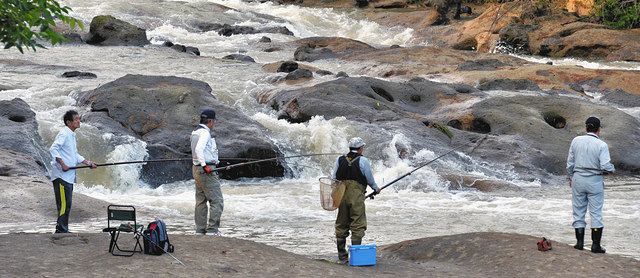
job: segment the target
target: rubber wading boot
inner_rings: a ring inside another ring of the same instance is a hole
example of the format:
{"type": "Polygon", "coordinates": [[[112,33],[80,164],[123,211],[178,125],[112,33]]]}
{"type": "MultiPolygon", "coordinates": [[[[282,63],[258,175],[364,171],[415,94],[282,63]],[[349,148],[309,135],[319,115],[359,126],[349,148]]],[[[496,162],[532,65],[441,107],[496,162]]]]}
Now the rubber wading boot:
{"type": "Polygon", "coordinates": [[[575,228],[575,233],[577,241],[576,245],[574,245],[574,248],[579,250],[583,250],[584,244],[585,228],[575,228]]]}
{"type": "Polygon", "coordinates": [[[344,264],[348,263],[348,254],[345,247],[346,247],[346,238],[337,238],[336,240],[337,246],[339,263],[344,264]]]}
{"type": "Polygon", "coordinates": [[[596,253],[604,253],[607,251],[600,245],[602,236],[603,228],[592,228],[591,230],[592,244],[591,248],[591,252],[596,253]]]}
{"type": "Polygon", "coordinates": [[[352,238],[351,241],[352,245],[361,245],[361,243],[362,239],[356,239],[352,238]]]}

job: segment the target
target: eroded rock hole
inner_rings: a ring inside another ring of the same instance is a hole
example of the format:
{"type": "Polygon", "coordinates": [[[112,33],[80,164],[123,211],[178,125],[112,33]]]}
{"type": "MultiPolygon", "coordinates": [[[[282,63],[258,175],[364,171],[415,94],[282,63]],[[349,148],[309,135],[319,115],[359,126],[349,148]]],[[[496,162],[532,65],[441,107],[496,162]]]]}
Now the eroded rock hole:
{"type": "Polygon", "coordinates": [[[390,94],[385,90],[381,88],[372,86],[371,88],[372,88],[374,92],[385,99],[390,102],[394,102],[394,99],[391,94],[390,94]]]}
{"type": "Polygon", "coordinates": [[[481,118],[475,118],[472,122],[471,124],[470,131],[485,134],[491,132],[491,127],[489,123],[485,120],[481,118]]]}
{"type": "Polygon", "coordinates": [[[565,127],[566,125],[566,119],[558,114],[559,113],[552,112],[548,112],[543,114],[543,117],[546,123],[553,127],[557,129],[561,129],[565,127]]]}
{"type": "Polygon", "coordinates": [[[447,125],[456,129],[462,130],[462,122],[460,120],[454,119],[455,120],[449,120],[451,121],[447,122],[447,125]]]}
{"type": "Polygon", "coordinates": [[[410,97],[411,101],[416,102],[420,102],[421,100],[421,96],[419,95],[413,94],[415,95],[411,95],[410,97]]]}
{"type": "Polygon", "coordinates": [[[8,117],[9,119],[10,120],[14,122],[26,122],[26,117],[17,115],[12,115],[8,117]]]}

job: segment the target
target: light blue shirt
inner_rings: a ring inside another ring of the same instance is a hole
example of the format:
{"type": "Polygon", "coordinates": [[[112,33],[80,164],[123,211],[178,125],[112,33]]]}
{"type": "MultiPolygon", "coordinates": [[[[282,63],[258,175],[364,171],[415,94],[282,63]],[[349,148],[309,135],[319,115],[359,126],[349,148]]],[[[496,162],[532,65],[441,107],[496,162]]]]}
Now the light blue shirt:
{"type": "Polygon", "coordinates": [[[51,179],[52,181],[58,178],[60,178],[69,183],[75,183],[76,179],[76,171],[75,169],[64,172],[61,165],[56,160],[56,158],[61,158],[68,167],[74,167],[86,159],[78,153],[76,142],[76,134],[65,125],[59,132],[49,150],[52,158],[51,164],[52,168],[51,179]]]}
{"type": "Polygon", "coordinates": [[[586,135],[578,136],[573,139],[569,151],[566,169],[570,179],[575,174],[586,177],[591,176],[614,172],[615,170],[614,166],[611,162],[608,145],[603,141],[594,133],[587,133],[586,135]]]}
{"type": "Polygon", "coordinates": [[[208,164],[218,164],[218,152],[216,143],[214,138],[211,137],[210,130],[206,125],[200,124],[198,128],[191,133],[190,141],[191,145],[192,157],[193,165],[199,165],[204,167],[208,164]]]}
{"type": "MultiPolygon", "coordinates": [[[[378,187],[372,174],[371,164],[369,160],[365,157],[363,156],[359,156],[359,167],[362,173],[366,178],[368,185],[374,190],[378,190],[378,187]]],[[[339,156],[336,160],[333,170],[332,177],[334,179],[336,179],[336,176],[339,164],[339,156]]]]}

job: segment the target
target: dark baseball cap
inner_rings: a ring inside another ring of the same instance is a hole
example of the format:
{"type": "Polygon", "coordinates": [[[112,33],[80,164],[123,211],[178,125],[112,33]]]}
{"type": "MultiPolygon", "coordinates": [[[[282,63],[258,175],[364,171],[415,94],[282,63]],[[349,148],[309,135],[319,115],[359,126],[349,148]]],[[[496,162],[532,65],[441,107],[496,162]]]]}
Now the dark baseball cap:
{"type": "Polygon", "coordinates": [[[201,120],[215,119],[216,117],[215,111],[213,109],[207,108],[208,109],[204,109],[200,115],[201,120]]]}
{"type": "Polygon", "coordinates": [[[596,117],[589,117],[586,121],[585,123],[586,127],[591,127],[595,129],[600,128],[601,126],[600,120],[596,117]]]}

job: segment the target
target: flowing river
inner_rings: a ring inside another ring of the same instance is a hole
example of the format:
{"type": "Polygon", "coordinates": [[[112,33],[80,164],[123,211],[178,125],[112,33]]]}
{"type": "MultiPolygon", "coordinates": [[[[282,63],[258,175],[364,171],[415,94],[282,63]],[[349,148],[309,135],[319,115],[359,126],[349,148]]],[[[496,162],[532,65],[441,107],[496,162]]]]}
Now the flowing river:
{"type": "MultiPolygon", "coordinates": [[[[17,89],[2,91],[1,100],[23,98],[36,113],[40,134],[48,147],[62,125],[61,116],[68,109],[77,109],[74,96],[128,74],[179,76],[208,82],[218,99],[239,109],[268,129],[274,142],[288,155],[308,153],[344,152],[352,123],[343,118],[325,119],[317,116],[305,124],[294,124],[278,119],[270,108],[257,103],[255,95],[261,92],[285,89],[294,85],[273,84],[268,81],[274,74],[262,71],[262,64],[291,59],[293,53],[285,51],[265,52],[255,43],[264,35],[279,43],[312,36],[341,36],[356,39],[375,46],[403,45],[408,46],[417,44],[411,29],[386,27],[361,19],[357,12],[238,1],[208,1],[235,9],[216,15],[219,22],[249,26],[286,26],[297,38],[279,34],[257,34],[223,37],[214,32],[197,32],[188,26],[195,20],[211,21],[211,15],[201,8],[185,13],[179,2],[94,0],[73,0],[62,2],[74,9],[72,15],[88,23],[96,15],[109,14],[145,29],[153,45],[145,47],[98,47],[87,45],[64,45],[21,54],[16,49],[0,51],[0,83],[17,89]],[[199,47],[202,57],[192,56],[159,46],[164,40],[199,47]],[[60,74],[71,69],[96,73],[97,79],[64,79],[60,74]],[[252,56],[257,63],[251,64],[215,59],[234,52],[252,56]]],[[[469,157],[465,160],[450,160],[445,157],[442,161],[424,168],[391,187],[373,200],[367,200],[368,229],[364,241],[383,245],[416,238],[470,232],[488,231],[528,234],[570,244],[574,242],[571,213],[571,192],[567,184],[543,184],[538,181],[520,181],[516,174],[504,169],[486,179],[503,179],[516,184],[521,189],[486,192],[461,187],[438,176],[436,169],[440,167],[476,173],[474,166],[482,163],[469,157]]],[[[336,211],[325,211],[320,207],[318,178],[329,174],[335,157],[315,157],[292,160],[293,177],[278,179],[247,179],[222,182],[225,205],[221,230],[225,236],[250,239],[300,254],[311,255],[333,254],[335,250],[333,228],[336,211]]],[[[171,233],[194,234],[193,216],[194,196],[193,181],[176,182],[152,188],[139,181],[140,165],[129,165],[99,168],[93,171],[79,170],[76,192],[117,204],[131,204],[144,207],[156,215],[143,215],[143,221],[158,217],[167,221],[171,233]]],[[[640,179],[631,177],[619,178],[613,176],[606,179],[604,218],[606,227],[602,243],[610,252],[640,259],[640,179]]],[[[145,143],[134,138],[119,138],[112,134],[104,134],[86,123],[77,131],[79,151],[89,159],[99,162],[140,160],[146,157],[145,143]]],[[[418,150],[408,159],[399,159],[394,144],[407,139],[401,134],[396,134],[385,149],[368,149],[365,155],[374,153],[373,168],[377,182],[381,185],[409,171],[421,163],[440,155],[428,149],[418,150]]],[[[9,232],[52,232],[55,221],[54,217],[41,223],[2,223],[3,230],[9,232]]],[[[607,69],[640,70],[638,63],[599,63],[566,59],[553,61],[557,64],[572,64],[607,69]]],[[[327,60],[314,62],[314,66],[344,71],[351,76],[367,75],[362,66],[327,60]]],[[[78,232],[99,232],[106,224],[104,218],[75,224],[72,217],[71,230],[78,232]]],[[[631,108],[624,111],[640,119],[640,108],[631,108]]],[[[527,60],[545,63],[549,59],[536,57],[520,57],[527,60]]],[[[315,77],[313,82],[330,81],[335,76],[315,77]]],[[[202,6],[206,1],[180,1],[202,6]]]]}

